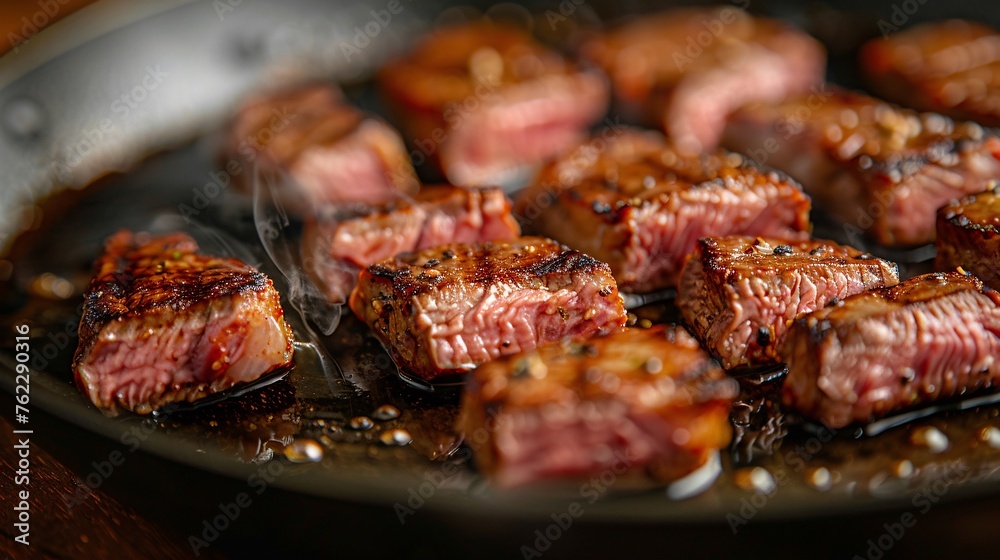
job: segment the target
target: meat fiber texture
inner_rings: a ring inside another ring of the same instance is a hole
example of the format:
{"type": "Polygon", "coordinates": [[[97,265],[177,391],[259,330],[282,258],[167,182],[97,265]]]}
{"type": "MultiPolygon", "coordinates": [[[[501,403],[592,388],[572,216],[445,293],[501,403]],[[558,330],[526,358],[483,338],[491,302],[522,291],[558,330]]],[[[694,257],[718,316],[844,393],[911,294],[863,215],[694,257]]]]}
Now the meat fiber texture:
{"type": "Polygon", "coordinates": [[[680,8],[643,16],[615,28],[586,43],[581,53],[609,74],[620,111],[666,131],[678,150],[692,155],[717,148],[725,125],[727,115],[744,104],[756,102],[774,104],[823,83],[826,61],[825,50],[818,41],[784,21],[752,16],[734,6],[720,7],[680,8]]]}
{"type": "Polygon", "coordinates": [[[954,198],[982,191],[1000,174],[1000,136],[972,122],[955,122],[943,116],[903,109],[860,94],[830,88],[813,94],[791,99],[780,105],[745,107],[733,115],[726,130],[725,146],[783,171],[800,181],[819,209],[841,222],[848,237],[860,244],[865,233],[881,245],[893,247],[921,245],[934,242],[936,210],[954,198]]]}
{"type": "Polygon", "coordinates": [[[989,190],[955,201],[939,210],[937,216],[936,269],[940,271],[952,271],[960,267],[978,277],[989,287],[1000,291],[1000,264],[997,259],[1000,254],[1000,195],[995,187],[989,190]]]}
{"type": "Polygon", "coordinates": [[[957,119],[970,120],[991,127],[1000,126],[1000,73],[995,72],[1000,62],[1000,34],[994,29],[980,23],[961,20],[947,20],[919,25],[869,41],[861,49],[861,67],[875,91],[888,99],[916,109],[941,113],[957,119]]]}
{"type": "Polygon", "coordinates": [[[520,228],[511,212],[511,206],[502,189],[497,187],[467,188],[448,186],[423,187],[412,199],[408,197],[389,204],[335,211],[307,218],[303,233],[303,262],[314,282],[332,302],[345,302],[356,283],[358,274],[362,268],[402,252],[421,250],[451,243],[512,240],[520,236],[520,228]]]}
{"type": "Polygon", "coordinates": [[[285,320],[278,293],[266,275],[235,259],[200,255],[195,241],[181,233],[158,236],[121,231],[109,238],[95,266],[96,273],[87,290],[79,331],[80,341],[72,364],[77,385],[96,406],[110,415],[122,409],[145,415],[169,403],[192,402],[242,384],[250,383],[263,375],[292,365],[293,334],[285,320]]]}
{"type": "Polygon", "coordinates": [[[550,237],[609,263],[622,292],[642,293],[676,287],[685,258],[694,248],[698,238],[741,234],[807,240],[811,226],[809,219],[810,200],[793,180],[780,173],[759,167],[740,155],[723,151],[687,157],[668,145],[660,133],[623,127],[604,131],[544,167],[537,181],[517,196],[514,212],[525,222],[527,231],[550,237]]]}
{"type": "Polygon", "coordinates": [[[469,244],[452,244],[413,253],[404,253],[364,268],[348,303],[357,316],[367,323],[404,371],[430,382],[461,376],[481,363],[566,338],[578,340],[624,328],[626,317],[623,301],[606,264],[547,239],[527,237],[510,241],[469,244]]]}
{"type": "Polygon", "coordinates": [[[729,409],[739,390],[736,381],[726,377],[719,367],[682,327],[657,325],[649,329],[632,329],[578,343],[551,344],[486,363],[470,373],[463,396],[458,428],[473,448],[476,465],[499,486],[518,486],[556,478],[592,476],[613,468],[617,474],[648,474],[666,483],[689,475],[730,442],[729,409]]]}
{"type": "Polygon", "coordinates": [[[686,322],[708,350],[718,357],[725,368],[773,364],[782,362],[778,351],[793,320],[850,296],[875,288],[896,285],[899,280],[896,265],[853,248],[822,240],[798,241],[731,236],[701,239],[684,268],[676,302],[686,322]]]}
{"type": "Polygon", "coordinates": [[[840,428],[855,422],[867,422],[897,410],[996,387],[1000,377],[1000,294],[983,286],[975,277],[954,272],[928,274],[912,278],[894,286],[856,295],[797,320],[789,330],[781,351],[790,368],[783,386],[783,401],[808,417],[819,420],[831,428],[840,428]]]}
{"type": "Polygon", "coordinates": [[[429,34],[408,53],[386,64],[378,74],[379,86],[405,132],[413,160],[419,165],[428,160],[438,165],[450,183],[464,186],[487,184],[515,185],[532,176],[542,162],[584,138],[588,128],[606,113],[610,90],[604,76],[598,71],[584,69],[534,40],[528,33],[511,25],[483,20],[443,27],[429,34]]]}
{"type": "Polygon", "coordinates": [[[237,111],[230,126],[221,165],[226,170],[239,169],[234,175],[236,188],[253,193],[253,168],[278,173],[281,178],[277,199],[286,207],[302,215],[324,205],[377,204],[389,202],[401,195],[416,193],[419,183],[399,133],[377,116],[365,113],[348,104],[338,89],[329,85],[317,84],[269,94],[261,94],[246,101],[237,111]]]}

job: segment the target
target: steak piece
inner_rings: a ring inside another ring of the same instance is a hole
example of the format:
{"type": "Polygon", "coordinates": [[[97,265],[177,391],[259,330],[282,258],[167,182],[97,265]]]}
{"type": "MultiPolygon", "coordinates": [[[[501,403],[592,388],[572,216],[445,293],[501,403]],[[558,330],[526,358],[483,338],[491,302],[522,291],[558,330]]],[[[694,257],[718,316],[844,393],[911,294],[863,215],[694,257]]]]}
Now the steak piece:
{"type": "Polygon", "coordinates": [[[971,120],[986,126],[1000,126],[1000,36],[995,29],[979,23],[960,20],[949,20],[919,25],[890,35],[886,38],[871,40],[861,48],[861,66],[874,90],[886,98],[917,109],[941,113],[957,119],[971,120]]]}
{"type": "Polygon", "coordinates": [[[726,130],[726,147],[748,154],[752,158],[782,170],[800,181],[817,206],[845,224],[845,230],[852,234],[866,233],[884,246],[910,246],[933,242],[935,211],[952,199],[986,189],[987,182],[1000,175],[1000,137],[972,122],[954,122],[937,114],[922,114],[855,93],[828,90],[773,106],[754,106],[737,111],[726,130]]]}
{"type": "Polygon", "coordinates": [[[795,182],[777,172],[762,169],[737,154],[720,151],[700,156],[686,156],[666,145],[663,135],[626,128],[609,129],[545,167],[536,183],[523,191],[515,202],[515,212],[527,222],[530,231],[551,237],[609,263],[623,292],[643,292],[676,287],[685,257],[694,249],[697,238],[741,234],[803,239],[808,238],[810,201],[795,182]]]}
{"type": "Polygon", "coordinates": [[[427,382],[461,374],[484,362],[565,338],[584,339],[597,334],[621,330],[626,320],[624,305],[607,265],[548,239],[527,237],[508,242],[458,243],[392,257],[363,269],[349,302],[352,311],[368,324],[394,357],[398,366],[427,382]]]}
{"type": "Polygon", "coordinates": [[[284,317],[279,295],[266,275],[235,259],[200,255],[195,241],[183,233],[154,236],[122,230],[109,238],[95,265],[95,276],[87,289],[79,331],[80,340],[73,362],[76,384],[96,406],[108,414],[117,414],[119,407],[144,415],[169,403],[193,402],[292,364],[293,334],[284,317]]]}
{"type": "Polygon", "coordinates": [[[449,186],[424,187],[411,199],[402,199],[396,203],[307,218],[303,235],[304,263],[317,284],[331,301],[345,301],[356,283],[359,269],[402,252],[426,249],[455,242],[462,243],[497,240],[510,240],[520,236],[520,227],[512,216],[510,203],[499,187],[467,188],[449,186]]]}
{"type": "Polygon", "coordinates": [[[735,380],[730,379],[682,327],[657,325],[649,329],[632,329],[580,343],[552,344],[484,364],[469,374],[462,400],[458,429],[473,448],[476,465],[499,486],[515,486],[558,477],[585,477],[613,469],[617,475],[644,470],[663,481],[674,481],[696,470],[731,441],[729,409],[739,390],[735,380]]]}
{"type": "Polygon", "coordinates": [[[895,285],[899,281],[896,265],[850,247],[823,240],[797,241],[731,236],[700,239],[683,270],[676,302],[691,330],[727,369],[743,365],[764,365],[782,362],[778,352],[788,327],[793,320],[838,300],[875,288],[895,285]]]}
{"type": "Polygon", "coordinates": [[[976,278],[958,273],[935,273],[914,277],[895,286],[856,295],[797,320],[789,330],[781,352],[790,367],[783,388],[783,401],[799,410],[803,415],[817,419],[834,429],[856,422],[866,422],[898,409],[996,386],[1000,377],[1000,293],[987,288],[976,278]]]}
{"type": "Polygon", "coordinates": [[[952,271],[960,266],[980,279],[988,286],[996,290],[1000,290],[1000,273],[997,259],[1000,252],[1000,186],[993,189],[955,201],[939,210],[937,216],[936,269],[942,271],[952,271]]]}
{"type": "Polygon", "coordinates": [[[680,151],[693,154],[715,149],[722,135],[727,114],[749,102],[776,103],[790,96],[808,91],[810,87],[823,83],[826,60],[825,49],[812,37],[782,21],[754,17],[734,6],[706,8],[681,8],[639,18],[585,44],[581,53],[609,73],[619,110],[652,126],[663,127],[680,151]]]}
{"type": "Polygon", "coordinates": [[[413,161],[419,165],[429,158],[438,164],[449,181],[458,185],[515,184],[542,162],[582,139],[590,125],[605,115],[609,94],[606,78],[597,71],[584,70],[535,41],[529,34],[515,27],[483,20],[435,30],[404,56],[385,65],[378,75],[378,85],[394,110],[411,146],[413,161]]]}
{"type": "MultiPolygon", "coordinates": [[[[223,168],[250,169],[256,163],[265,169],[278,170],[289,174],[301,190],[297,197],[285,196],[283,202],[300,211],[331,203],[357,203],[376,204],[391,201],[399,194],[415,194],[419,184],[403,142],[398,133],[378,117],[362,112],[348,104],[336,88],[324,85],[312,86],[251,98],[238,109],[229,130],[223,168]]],[[[253,174],[248,171],[236,174],[238,188],[252,193],[253,174]]]]}

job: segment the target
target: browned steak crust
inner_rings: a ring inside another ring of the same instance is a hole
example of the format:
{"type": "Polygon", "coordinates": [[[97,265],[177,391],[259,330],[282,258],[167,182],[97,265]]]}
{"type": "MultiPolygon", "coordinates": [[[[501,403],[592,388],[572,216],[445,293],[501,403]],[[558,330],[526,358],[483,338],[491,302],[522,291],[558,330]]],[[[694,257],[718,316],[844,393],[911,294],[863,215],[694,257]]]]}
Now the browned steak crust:
{"type": "Polygon", "coordinates": [[[720,151],[700,156],[686,156],[669,147],[661,134],[633,129],[610,129],[545,167],[538,180],[517,197],[514,212],[525,220],[530,231],[553,238],[609,263],[623,292],[643,292],[675,287],[685,258],[700,237],[741,234],[803,239],[808,238],[810,201],[794,181],[776,172],[759,168],[738,154],[720,151]]]}
{"type": "Polygon", "coordinates": [[[333,301],[345,301],[355,285],[359,269],[402,252],[420,250],[455,242],[469,243],[482,241],[514,239],[520,235],[520,228],[511,212],[511,206],[502,189],[495,187],[469,188],[440,185],[424,187],[412,198],[401,199],[389,204],[367,207],[307,218],[303,234],[303,262],[318,286],[333,301]]]}
{"type": "Polygon", "coordinates": [[[578,66],[558,52],[543,45],[519,27],[485,18],[436,28],[405,54],[383,66],[378,75],[379,85],[413,147],[411,153],[418,166],[428,159],[440,166],[448,181],[456,185],[511,184],[524,180],[524,174],[585,136],[587,128],[605,114],[610,92],[603,73],[578,66]]]}
{"type": "Polygon", "coordinates": [[[651,126],[663,127],[678,148],[688,154],[716,149],[728,114],[742,105],[753,102],[775,103],[823,82],[826,58],[823,46],[815,39],[784,21],[753,16],[734,6],[676,8],[641,17],[603,33],[583,45],[581,54],[608,72],[620,111],[651,126]]]}
{"type": "Polygon", "coordinates": [[[951,271],[961,267],[979,278],[989,287],[1000,290],[1000,233],[1000,193],[994,188],[987,191],[958,200],[941,208],[937,214],[936,269],[942,271],[951,271]]]}
{"type": "Polygon", "coordinates": [[[861,65],[870,83],[880,95],[915,109],[938,112],[957,119],[971,120],[986,126],[1000,126],[1000,75],[995,71],[1000,61],[1000,34],[995,29],[976,22],[960,20],[948,20],[923,24],[869,41],[861,50],[861,65]]]}
{"type": "Polygon", "coordinates": [[[564,338],[578,339],[621,329],[626,321],[623,303],[607,265],[548,239],[527,237],[507,242],[487,242],[475,244],[452,244],[389,258],[363,269],[349,301],[352,311],[368,324],[405,370],[427,380],[463,373],[486,361],[564,338]]]}
{"type": "Polygon", "coordinates": [[[727,368],[745,365],[762,365],[780,362],[779,349],[787,329],[793,320],[833,302],[870,289],[895,285],[899,281],[896,265],[850,247],[823,240],[796,241],[731,236],[701,239],[684,268],[676,302],[692,331],[727,368]]]}
{"type": "Polygon", "coordinates": [[[181,232],[155,237],[122,230],[110,238],[95,265],[95,276],[88,287],[79,330],[80,342],[73,361],[76,383],[98,407],[113,413],[119,407],[145,414],[169,402],[192,401],[291,364],[293,339],[273,284],[264,274],[235,259],[199,255],[195,241],[181,232]]]}
{"type": "Polygon", "coordinates": [[[729,408],[739,389],[682,327],[657,325],[649,329],[632,329],[579,343],[551,344],[484,364],[470,373],[463,396],[459,430],[473,447],[477,465],[499,485],[512,486],[558,477],[584,477],[615,467],[617,473],[646,471],[663,481],[673,481],[693,471],[730,440],[729,408]]]}
{"type": "Polygon", "coordinates": [[[329,203],[357,203],[376,204],[391,201],[400,195],[416,193],[419,183],[400,135],[380,118],[351,106],[336,87],[318,84],[254,97],[238,108],[229,129],[221,166],[234,177],[236,188],[251,192],[254,175],[251,171],[255,166],[288,174],[294,182],[296,192],[280,192],[282,203],[302,213],[329,203]]]}
{"type": "Polygon", "coordinates": [[[745,107],[732,116],[726,130],[726,146],[783,171],[800,181],[819,209],[843,223],[847,233],[866,233],[885,246],[910,246],[934,242],[934,212],[952,199],[984,190],[988,182],[1000,175],[1000,136],[972,122],[954,122],[944,116],[903,109],[857,93],[830,89],[808,96],[801,96],[777,105],[745,107]]]}
{"type": "Polygon", "coordinates": [[[1000,295],[974,277],[954,272],[929,274],[912,278],[893,287],[879,289],[850,297],[835,305],[824,308],[796,321],[789,331],[781,351],[790,367],[783,387],[783,400],[805,415],[837,428],[856,422],[866,422],[898,409],[996,386],[1000,379],[1000,295]]]}

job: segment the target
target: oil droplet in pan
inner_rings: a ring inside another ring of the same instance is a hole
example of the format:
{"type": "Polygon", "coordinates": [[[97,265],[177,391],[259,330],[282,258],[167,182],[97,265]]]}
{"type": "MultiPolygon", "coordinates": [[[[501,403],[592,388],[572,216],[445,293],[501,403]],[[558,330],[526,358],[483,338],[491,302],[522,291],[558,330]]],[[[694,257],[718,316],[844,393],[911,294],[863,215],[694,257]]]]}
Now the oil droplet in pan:
{"type": "Polygon", "coordinates": [[[751,490],[759,493],[768,494],[776,489],[776,484],[774,479],[770,472],[761,467],[739,469],[734,475],[734,481],[737,486],[745,490],[751,490]]]}
{"type": "Polygon", "coordinates": [[[369,417],[365,416],[360,416],[351,418],[348,425],[351,429],[364,431],[372,429],[374,427],[374,423],[369,417]]]}
{"type": "Polygon", "coordinates": [[[894,463],[892,468],[892,472],[895,477],[903,479],[910,478],[915,472],[915,468],[913,464],[910,460],[901,460],[894,463]]]}
{"type": "Polygon", "coordinates": [[[806,480],[809,485],[815,489],[823,491],[827,490],[832,486],[833,478],[829,470],[824,467],[820,467],[811,470],[808,472],[806,480]]]}
{"type": "Polygon", "coordinates": [[[1000,448],[1000,429],[992,426],[985,427],[980,430],[977,435],[979,440],[987,444],[992,448],[1000,448]]]}
{"type": "Polygon", "coordinates": [[[318,462],[322,460],[324,456],[324,452],[322,446],[317,442],[311,439],[295,439],[292,443],[284,447],[283,454],[289,461],[297,463],[318,462]]]}
{"type": "Polygon", "coordinates": [[[389,404],[385,404],[380,406],[374,410],[371,416],[374,420],[381,421],[387,421],[400,417],[400,410],[394,406],[389,404]]]}
{"type": "Polygon", "coordinates": [[[912,444],[924,447],[933,453],[939,453],[949,448],[949,440],[947,436],[938,429],[932,426],[924,426],[916,429],[911,433],[910,440],[912,444]]]}

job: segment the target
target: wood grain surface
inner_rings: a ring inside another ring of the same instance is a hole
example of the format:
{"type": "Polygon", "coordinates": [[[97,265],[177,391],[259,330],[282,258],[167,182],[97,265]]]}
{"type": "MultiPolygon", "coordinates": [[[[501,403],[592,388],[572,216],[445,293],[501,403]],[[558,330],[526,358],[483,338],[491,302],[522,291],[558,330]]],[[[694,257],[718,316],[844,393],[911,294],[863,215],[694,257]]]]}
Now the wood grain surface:
{"type": "MultiPolygon", "coordinates": [[[[92,473],[76,474],[39,446],[34,435],[24,436],[12,433],[15,428],[7,417],[8,410],[0,418],[0,481],[0,494],[3,498],[3,505],[0,509],[0,557],[30,560],[44,558],[76,559],[119,558],[170,559],[193,557],[192,551],[182,536],[166,532],[133,510],[101,491],[100,487],[93,491],[82,479],[92,473]],[[15,541],[14,501],[22,489],[29,490],[29,546],[15,541]],[[29,485],[16,486],[17,457],[14,447],[19,437],[31,437],[29,485]]],[[[5,393],[0,400],[5,409],[13,410],[13,400],[5,393]]],[[[219,557],[210,549],[201,554],[201,558],[219,557]]],[[[104,457],[94,457],[99,463],[104,457]]]]}

